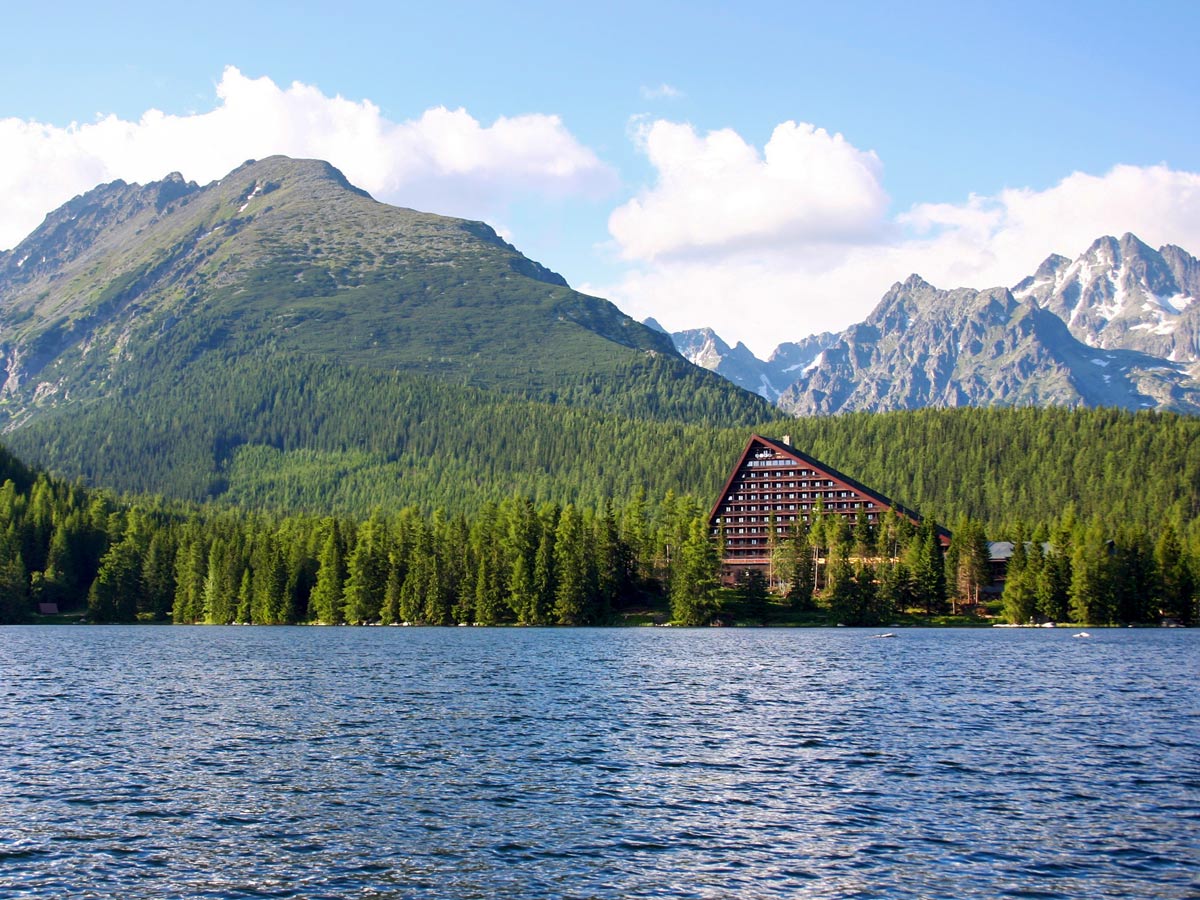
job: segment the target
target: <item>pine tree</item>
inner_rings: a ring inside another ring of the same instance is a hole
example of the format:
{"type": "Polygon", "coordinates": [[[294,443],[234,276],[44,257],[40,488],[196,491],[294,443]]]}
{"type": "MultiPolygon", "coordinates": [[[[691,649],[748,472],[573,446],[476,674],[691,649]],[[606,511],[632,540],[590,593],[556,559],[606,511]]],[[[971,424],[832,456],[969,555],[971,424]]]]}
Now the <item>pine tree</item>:
{"type": "Polygon", "coordinates": [[[530,624],[543,625],[550,623],[557,591],[554,569],[554,538],[557,522],[552,520],[543,523],[536,554],[533,582],[534,588],[534,604],[530,617],[530,624]]]}
{"type": "Polygon", "coordinates": [[[98,574],[89,591],[88,600],[88,616],[92,622],[131,622],[136,620],[137,603],[141,590],[141,558],[135,542],[131,540],[122,540],[112,546],[102,559],[98,574]]]}
{"type": "Polygon", "coordinates": [[[249,624],[252,620],[253,592],[253,578],[251,570],[248,566],[244,571],[240,582],[234,621],[241,624],[249,624]]]}
{"type": "Polygon", "coordinates": [[[388,625],[396,624],[402,621],[400,610],[400,597],[403,581],[402,569],[396,557],[395,550],[390,555],[384,599],[380,614],[381,624],[388,625]]]}
{"type": "Polygon", "coordinates": [[[624,508],[621,519],[621,537],[632,553],[634,573],[636,579],[649,578],[651,573],[648,562],[652,554],[647,541],[647,520],[645,489],[639,484],[624,508]]]}
{"type": "Polygon", "coordinates": [[[203,590],[203,619],[209,624],[227,624],[233,620],[236,598],[234,594],[236,587],[225,579],[228,573],[226,548],[222,539],[216,538],[209,552],[208,567],[203,590]]]}
{"type": "Polygon", "coordinates": [[[1070,526],[1062,526],[1054,532],[1050,549],[1045,555],[1041,571],[1035,589],[1037,613],[1044,619],[1051,622],[1064,622],[1069,620],[1070,587],[1072,578],[1071,567],[1073,548],[1070,526]]]}
{"type": "Polygon", "coordinates": [[[176,624],[185,623],[191,624],[200,621],[203,613],[203,585],[207,572],[206,545],[202,537],[194,532],[186,536],[176,557],[176,589],[172,607],[172,619],[176,624]]]}
{"type": "Polygon", "coordinates": [[[343,589],[343,615],[345,621],[353,623],[368,623],[379,619],[387,584],[387,569],[384,527],[381,521],[374,517],[359,530],[355,545],[350,554],[346,569],[347,573],[343,589]]]}
{"type": "Polygon", "coordinates": [[[1128,624],[1147,621],[1153,599],[1160,589],[1161,582],[1158,576],[1154,555],[1154,546],[1147,534],[1123,522],[1118,528],[1112,550],[1113,617],[1117,622],[1128,624]]]}
{"type": "Polygon", "coordinates": [[[502,582],[500,568],[502,561],[498,546],[494,542],[485,539],[479,548],[474,583],[474,592],[475,598],[472,621],[485,625],[495,625],[501,620],[504,603],[502,597],[502,582]]]}
{"type": "Polygon", "coordinates": [[[1024,528],[1018,527],[1013,543],[1013,551],[1007,566],[1004,588],[1002,597],[1006,619],[1012,624],[1027,624],[1033,620],[1036,608],[1036,599],[1029,573],[1026,533],[1024,528]]]}
{"type": "Polygon", "coordinates": [[[538,522],[532,501],[528,498],[514,499],[507,506],[507,527],[503,528],[501,544],[502,556],[495,562],[506,567],[508,572],[507,606],[521,623],[529,623],[534,602],[533,570],[538,536],[537,532],[538,522]]]}
{"type": "Polygon", "coordinates": [[[1096,517],[1076,539],[1072,565],[1072,579],[1070,591],[1070,610],[1072,621],[1081,624],[1111,624],[1114,612],[1111,555],[1111,546],[1105,535],[1102,521],[1096,517]]]}
{"type": "Polygon", "coordinates": [[[974,606],[979,603],[980,592],[989,580],[989,551],[981,523],[963,517],[955,530],[948,558],[948,568],[953,576],[955,606],[960,603],[974,606]]]}
{"type": "Polygon", "coordinates": [[[740,573],[738,580],[739,596],[744,616],[749,620],[756,622],[761,625],[766,625],[769,612],[769,603],[767,579],[759,569],[747,569],[740,573]]]}
{"type": "Polygon", "coordinates": [[[850,625],[860,624],[860,597],[853,567],[844,548],[837,544],[833,549],[827,567],[825,597],[832,614],[839,624],[850,625]]]}
{"type": "Polygon", "coordinates": [[[175,548],[169,532],[166,528],[160,528],[154,532],[147,549],[143,564],[143,584],[145,604],[144,611],[148,613],[153,620],[160,621],[169,618],[176,587],[175,578],[175,548]]]}
{"type": "Polygon", "coordinates": [[[926,520],[920,527],[911,546],[910,557],[912,561],[910,565],[919,601],[924,605],[926,614],[930,616],[943,613],[946,605],[946,584],[944,560],[936,527],[931,520],[926,520]]]}
{"type": "Polygon", "coordinates": [[[420,567],[423,578],[421,587],[424,601],[422,620],[431,625],[444,625],[451,624],[451,608],[450,593],[443,568],[444,552],[437,539],[440,532],[433,528],[426,530],[421,547],[421,562],[420,567]]]}
{"type": "Polygon", "coordinates": [[[317,578],[309,602],[309,617],[311,621],[324,624],[340,624],[344,622],[343,609],[343,586],[346,575],[338,529],[335,523],[330,520],[327,525],[327,534],[318,561],[317,578]]]}
{"type": "Polygon", "coordinates": [[[290,599],[287,594],[287,574],[285,561],[273,534],[260,534],[253,556],[253,591],[251,611],[251,619],[254,624],[283,624],[293,621],[290,599]]]}
{"type": "Polygon", "coordinates": [[[29,615],[29,581],[21,554],[19,542],[12,531],[7,531],[0,536],[0,624],[12,624],[26,621],[29,615]]]}
{"type": "Polygon", "coordinates": [[[720,559],[715,546],[708,534],[707,524],[704,518],[697,517],[692,520],[688,538],[684,543],[673,568],[670,592],[672,619],[679,624],[692,626],[708,624],[716,611],[716,594],[719,583],[720,559]]]}
{"type": "Polygon", "coordinates": [[[565,625],[579,625],[585,623],[588,603],[587,577],[582,518],[572,503],[562,509],[555,538],[555,576],[556,588],[554,613],[557,623],[565,625]]]}
{"type": "Polygon", "coordinates": [[[1174,619],[1183,624],[1193,624],[1194,605],[1197,586],[1195,576],[1190,568],[1174,525],[1169,521],[1164,524],[1155,547],[1154,557],[1158,572],[1159,588],[1156,593],[1161,616],[1174,619]]]}

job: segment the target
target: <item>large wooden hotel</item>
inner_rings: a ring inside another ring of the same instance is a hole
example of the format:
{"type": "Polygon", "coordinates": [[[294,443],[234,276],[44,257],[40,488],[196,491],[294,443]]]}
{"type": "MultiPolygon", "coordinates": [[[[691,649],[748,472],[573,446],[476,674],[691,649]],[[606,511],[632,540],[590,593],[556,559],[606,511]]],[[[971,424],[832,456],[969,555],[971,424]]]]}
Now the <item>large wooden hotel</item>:
{"type": "MultiPolygon", "coordinates": [[[[767,572],[771,569],[771,550],[777,539],[787,536],[796,521],[809,522],[818,508],[826,515],[841,516],[853,523],[863,511],[868,522],[875,523],[890,509],[916,523],[920,521],[918,515],[864,485],[792,447],[788,437],[778,440],[752,434],[709,516],[710,533],[718,540],[723,534],[722,561],[723,578],[728,581],[744,570],[757,569],[767,572]]],[[[942,543],[948,543],[949,533],[942,531],[942,543]]]]}

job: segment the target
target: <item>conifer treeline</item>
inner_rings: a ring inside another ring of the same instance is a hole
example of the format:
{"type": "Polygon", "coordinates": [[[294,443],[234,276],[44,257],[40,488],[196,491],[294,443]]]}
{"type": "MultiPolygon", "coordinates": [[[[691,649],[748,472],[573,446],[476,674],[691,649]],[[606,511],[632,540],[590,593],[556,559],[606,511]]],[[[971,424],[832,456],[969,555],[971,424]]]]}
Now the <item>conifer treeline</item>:
{"type": "Polygon", "coordinates": [[[1052,525],[1070,506],[1081,520],[1101,516],[1114,530],[1123,522],[1156,536],[1164,522],[1171,521],[1180,537],[1195,550],[1200,548],[1200,417],[1145,411],[1022,407],[933,409],[878,414],[866,413],[799,419],[774,424],[765,434],[789,433],[793,445],[914,509],[951,525],[964,516],[983,522],[990,539],[1011,539],[1019,523],[1052,525]]]}
{"type": "MultiPolygon", "coordinates": [[[[128,584],[139,584],[141,613],[168,617],[176,606],[177,556],[184,547],[192,565],[180,619],[188,621],[210,617],[194,586],[212,583],[218,613],[234,594],[233,619],[250,608],[250,620],[308,621],[320,552],[331,537],[347,571],[361,532],[382,534],[371,557],[374,567],[386,556],[395,602],[422,547],[453,546],[421,571],[438,599],[429,609],[467,615],[465,580],[498,565],[500,588],[484,579],[482,617],[558,622],[545,587],[535,613],[524,613],[527,572],[512,573],[509,565],[536,566],[527,553],[479,560],[483,548],[499,541],[517,496],[538,515],[518,533],[556,536],[566,514],[565,533],[583,546],[584,621],[601,621],[626,592],[667,592],[689,620],[682,584],[703,584],[711,567],[695,538],[686,566],[682,554],[696,519],[746,438],[746,430],[628,419],[525,400],[502,400],[406,376],[383,393],[406,411],[371,447],[353,450],[352,433],[319,425],[341,407],[379,418],[372,391],[301,391],[310,404],[297,419],[278,417],[283,400],[260,404],[249,420],[241,415],[257,395],[214,391],[230,408],[211,403],[211,430],[185,441],[173,433],[170,406],[146,409],[120,426],[158,435],[145,456],[122,460],[154,482],[156,467],[174,473],[177,453],[198,453],[195,469],[180,469],[199,484],[228,477],[229,497],[259,509],[336,511],[338,519],[127,501],[35,475],[0,450],[0,479],[12,480],[0,497],[4,619],[19,618],[40,600],[74,602],[89,595],[107,552],[120,545],[96,590],[101,617],[128,617],[128,584]],[[611,573],[601,524],[613,517],[637,577],[611,573]],[[455,390],[470,400],[459,419],[438,413],[455,390]],[[120,611],[104,612],[105,596],[122,597],[120,611]],[[305,449],[302,420],[322,449],[305,449]],[[388,514],[368,521],[370,497],[388,514]],[[211,467],[215,458],[229,463],[218,476],[211,467]],[[283,576],[287,597],[270,585],[283,576]],[[680,501],[672,489],[699,499],[680,501]]],[[[957,562],[964,527],[1018,543],[1004,612],[1013,622],[1041,618],[1095,622],[1154,621],[1159,615],[1194,623],[1200,554],[1200,418],[1106,410],[964,409],[796,420],[759,427],[767,435],[791,431],[792,443],[886,493],[956,526],[946,575],[951,600],[970,595],[957,562]]],[[[830,564],[819,588],[845,620],[883,619],[887,610],[927,592],[894,565],[905,554],[836,554],[843,542],[819,538],[830,564]]],[[[713,615],[705,591],[688,589],[701,598],[698,616],[713,615]]],[[[107,440],[100,421],[88,441],[107,440]]],[[[336,621],[337,604],[317,611],[336,621]]]]}
{"type": "Polygon", "coordinates": [[[640,495],[621,507],[582,508],[515,497],[485,507],[474,516],[420,513],[414,506],[386,516],[377,512],[365,521],[331,517],[257,515],[226,508],[168,506],[160,502],[122,502],[113,496],[14,469],[0,487],[0,622],[25,621],[44,602],[75,609],[85,600],[90,622],[152,620],[182,623],[355,623],[604,624],[624,607],[668,590],[690,535],[704,534],[707,510],[698,500],[669,493],[652,505],[640,495]]]}
{"type": "Polygon", "coordinates": [[[1087,522],[1079,521],[1070,507],[1056,522],[1029,530],[1018,524],[1003,594],[1005,617],[1014,624],[1047,621],[1105,625],[1144,623],[1172,619],[1182,624],[1196,624],[1200,619],[1198,591],[1200,587],[1200,558],[1185,548],[1173,523],[1165,520],[1157,534],[1127,523],[1110,523],[1097,515],[1087,522]]]}
{"type": "Polygon", "coordinates": [[[750,430],[771,436],[791,435],[792,445],[925,515],[953,524],[963,516],[982,521],[991,539],[1010,538],[1018,521],[1050,524],[1072,503],[1083,520],[1099,513],[1112,523],[1127,522],[1155,534],[1169,520],[1186,545],[1200,547],[1200,418],[1153,412],[1022,408],[931,410],[762,422],[766,408],[749,402],[737,407],[710,383],[671,381],[669,368],[651,358],[627,371],[628,379],[592,383],[586,376],[520,397],[409,374],[347,371],[334,364],[286,358],[239,358],[145,385],[136,371],[107,400],[64,404],[5,436],[11,448],[27,461],[61,475],[124,493],[154,493],[201,502],[216,498],[251,509],[366,518],[376,506],[393,511],[411,505],[474,516],[484,505],[514,495],[591,507],[630,500],[638,489],[655,498],[671,490],[706,499],[714,497],[750,430]]]}
{"type": "MultiPolygon", "coordinates": [[[[701,500],[668,492],[655,503],[638,493],[627,503],[584,508],[513,496],[472,515],[424,514],[414,507],[365,519],[252,514],[227,508],[170,506],[160,501],[129,501],[31,473],[0,450],[0,622],[26,621],[41,602],[86,609],[91,622],[153,620],[186,623],[232,623],[600,624],[612,622],[622,611],[667,597],[674,622],[700,625],[725,615],[718,586],[719,561],[701,500]]],[[[980,523],[960,520],[948,553],[943,555],[932,521],[919,528],[889,513],[877,524],[834,516],[796,527],[776,540],[769,582],[751,575],[741,585],[742,615],[766,620],[768,586],[778,590],[794,610],[827,609],[834,621],[876,625],[907,609],[939,615],[979,601],[987,578],[987,547],[980,523]]],[[[1013,622],[1041,618],[1099,624],[1153,622],[1168,615],[1188,624],[1196,619],[1197,560],[1168,522],[1158,536],[1124,523],[1110,537],[1099,517],[1083,526],[1069,511],[1054,526],[1020,531],[1004,597],[1005,613],[1013,622]]]]}

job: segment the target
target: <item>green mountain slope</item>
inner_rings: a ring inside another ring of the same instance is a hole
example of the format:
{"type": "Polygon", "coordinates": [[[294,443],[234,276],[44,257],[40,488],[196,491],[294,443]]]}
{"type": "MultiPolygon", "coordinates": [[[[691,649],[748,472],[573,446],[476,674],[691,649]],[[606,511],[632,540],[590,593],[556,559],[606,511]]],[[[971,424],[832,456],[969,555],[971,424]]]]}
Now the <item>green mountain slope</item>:
{"type": "Polygon", "coordinates": [[[714,491],[746,431],[703,424],[731,419],[725,391],[676,393],[692,385],[677,382],[661,357],[635,361],[625,374],[624,411],[603,411],[578,403],[525,399],[492,389],[472,388],[428,376],[370,370],[295,356],[253,354],[219,365],[193,367],[179,380],[146,378],[118,383],[109,398],[67,403],[41,413],[34,421],[4,438],[21,457],[53,459],[58,470],[82,476],[91,484],[197,500],[219,498],[254,507],[362,514],[377,506],[396,508],[409,504],[463,511],[518,493],[542,499],[596,504],[608,497],[626,498],[639,486],[656,495],[668,489],[714,491]],[[635,417],[631,409],[657,404],[670,409],[678,403],[703,412],[698,423],[635,417]]]}
{"type": "MultiPolygon", "coordinates": [[[[414,471],[436,470],[439,457],[412,459],[413,434],[425,433],[444,459],[453,454],[437,436],[448,419],[480,421],[479,410],[527,403],[513,426],[516,444],[533,448],[576,426],[570,412],[584,409],[628,420],[612,431],[631,431],[637,422],[747,424],[770,415],[764,402],[679,358],[667,337],[632,321],[606,301],[572,291],[560,277],[520,254],[485,225],[379,204],[325,163],[275,158],[246,164],[207,188],[173,177],[145,187],[118,182],[95,189],[60,208],[18,248],[0,255],[0,345],[6,376],[0,392],[0,418],[8,441],[33,463],[119,489],[164,492],[191,498],[258,495],[237,477],[250,460],[275,460],[272,473],[294,471],[291,453],[313,483],[337,482],[341,454],[367,454],[372,464],[405,462],[414,471]]],[[[577,466],[586,468],[594,455],[583,434],[570,438],[577,466]]],[[[514,479],[476,480],[484,494],[514,479]]],[[[489,459],[517,452],[495,443],[483,453],[489,459]]],[[[577,489],[587,478],[567,475],[561,490],[577,489]]],[[[255,464],[256,477],[279,478],[255,464]]]]}
{"type": "Polygon", "coordinates": [[[0,258],[0,305],[9,381],[5,393],[21,397],[40,384],[42,398],[62,399],[59,378],[70,378],[73,390],[98,389],[126,363],[139,368],[153,349],[156,365],[184,365],[209,348],[236,354],[259,348],[306,353],[349,364],[423,371],[484,385],[546,390],[560,377],[603,373],[622,366],[630,353],[675,355],[669,340],[623,315],[608,302],[571,291],[562,278],[519,254],[485,225],[380,204],[352,187],[327,163],[276,158],[246,164],[221,181],[200,189],[175,177],[144,187],[115,182],[78,197],[53,214],[25,242],[0,258]]]}

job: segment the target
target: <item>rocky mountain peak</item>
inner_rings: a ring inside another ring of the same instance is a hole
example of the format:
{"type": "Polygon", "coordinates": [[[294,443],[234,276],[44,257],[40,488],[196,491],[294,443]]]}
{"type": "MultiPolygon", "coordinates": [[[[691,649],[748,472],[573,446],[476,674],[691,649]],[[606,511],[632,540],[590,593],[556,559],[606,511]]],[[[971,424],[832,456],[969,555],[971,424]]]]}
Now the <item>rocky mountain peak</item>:
{"type": "Polygon", "coordinates": [[[1065,322],[1074,336],[1089,346],[1107,349],[1132,349],[1175,360],[1196,359],[1189,336],[1195,331],[1188,310],[1200,286],[1199,269],[1190,265],[1192,258],[1178,247],[1158,252],[1129,232],[1118,239],[1107,235],[1094,241],[1083,254],[1066,264],[1060,256],[1050,257],[1032,277],[1024,279],[1013,288],[1014,294],[1054,313],[1065,322]]]}
{"type": "Polygon", "coordinates": [[[1190,370],[1200,358],[1200,303],[1200,262],[1179,247],[1168,246],[1157,251],[1129,232],[1120,237],[1102,236],[1074,259],[1051,253],[1032,274],[1011,288],[941,290],[915,274],[891,287],[866,319],[838,334],[780,346],[763,367],[782,388],[776,402],[787,411],[801,415],[938,406],[1022,403],[1200,410],[1200,380],[1190,370]]]}
{"type": "Polygon", "coordinates": [[[648,317],[643,320],[642,324],[654,331],[656,331],[662,334],[670,334],[654,317],[648,317]]]}
{"type": "Polygon", "coordinates": [[[1193,298],[1200,298],[1200,261],[1178,246],[1172,245],[1165,245],[1159,251],[1175,279],[1177,285],[1184,294],[1193,298]]]}

